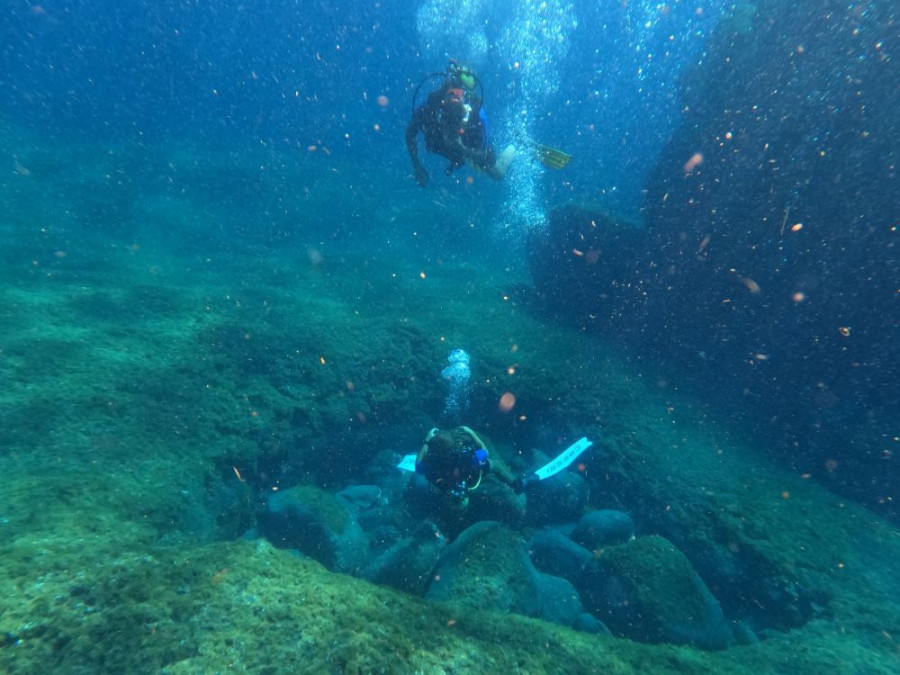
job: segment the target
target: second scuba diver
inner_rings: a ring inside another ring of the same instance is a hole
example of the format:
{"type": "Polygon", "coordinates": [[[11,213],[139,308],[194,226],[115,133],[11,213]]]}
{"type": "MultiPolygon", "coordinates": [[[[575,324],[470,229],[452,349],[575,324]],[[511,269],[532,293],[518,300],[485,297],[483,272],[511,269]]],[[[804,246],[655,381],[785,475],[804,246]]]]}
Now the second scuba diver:
{"type": "Polygon", "coordinates": [[[445,171],[448,175],[468,162],[497,180],[503,179],[515,155],[515,146],[509,145],[498,156],[488,136],[487,119],[482,100],[475,92],[481,86],[477,77],[469,68],[450,60],[442,85],[436,90],[430,93],[425,103],[415,108],[406,131],[406,142],[416,180],[422,187],[428,183],[429,175],[418,154],[418,134],[423,133],[425,141],[425,147],[428,152],[441,155],[450,161],[445,171]]]}

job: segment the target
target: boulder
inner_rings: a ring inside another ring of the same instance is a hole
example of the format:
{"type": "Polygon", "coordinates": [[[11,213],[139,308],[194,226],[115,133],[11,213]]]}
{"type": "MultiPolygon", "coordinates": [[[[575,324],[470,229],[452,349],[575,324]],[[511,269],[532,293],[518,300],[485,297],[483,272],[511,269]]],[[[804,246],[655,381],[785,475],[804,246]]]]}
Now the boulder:
{"type": "Polygon", "coordinates": [[[526,488],[527,501],[526,519],[529,524],[540,525],[569,522],[577,520],[585,508],[589,491],[585,480],[578,474],[571,471],[564,471],[545,480],[533,483],[526,488]]]}
{"type": "Polygon", "coordinates": [[[366,538],[351,510],[343,500],[328,492],[312,486],[298,486],[273,494],[268,498],[266,510],[258,515],[258,531],[277,547],[297,550],[322,564],[330,570],[354,574],[359,574],[368,548],[366,538]]]}
{"type": "Polygon", "coordinates": [[[435,568],[445,547],[446,541],[438,529],[432,522],[428,521],[420,526],[411,536],[404,538],[375,559],[366,570],[365,577],[375,583],[387,585],[415,595],[424,595],[433,579],[435,568]]]}
{"type": "Polygon", "coordinates": [[[605,548],[586,569],[579,588],[587,609],[607,625],[614,634],[649,643],[667,642],[693,645],[703,649],[723,649],[732,641],[732,632],[719,604],[694,570],[685,556],[668,541],[660,536],[647,536],[619,545],[605,548]]]}
{"type": "Polygon", "coordinates": [[[579,625],[587,627],[585,623],[581,622],[581,617],[584,612],[580,596],[575,587],[567,579],[535,571],[535,582],[537,590],[537,605],[533,615],[549,622],[575,627],[579,625]]]}
{"type": "Polygon", "coordinates": [[[498,522],[484,521],[471,526],[462,532],[444,553],[426,595],[429,600],[452,602],[463,608],[498,611],[534,615],[540,606],[535,569],[530,562],[524,542],[519,534],[498,522]]]}
{"type": "Polygon", "coordinates": [[[363,510],[384,504],[386,500],[381,488],[375,485],[350,485],[336,494],[338,498],[342,499],[355,508],[363,510]]]}
{"type": "Polygon", "coordinates": [[[583,612],[572,625],[573,629],[583,632],[596,634],[611,635],[611,633],[607,626],[594,616],[587,612],[583,612]]]}
{"type": "Polygon", "coordinates": [[[593,554],[583,547],[574,542],[561,531],[555,529],[537,530],[528,541],[528,549],[530,557],[536,568],[542,572],[564,578],[576,585],[579,583],[585,568],[593,559],[593,554]]]}
{"type": "Polygon", "coordinates": [[[595,510],[587,513],[581,518],[571,536],[575,542],[590,551],[594,551],[605,546],[625,543],[634,537],[635,527],[632,518],[626,513],[615,510],[595,510]]]}

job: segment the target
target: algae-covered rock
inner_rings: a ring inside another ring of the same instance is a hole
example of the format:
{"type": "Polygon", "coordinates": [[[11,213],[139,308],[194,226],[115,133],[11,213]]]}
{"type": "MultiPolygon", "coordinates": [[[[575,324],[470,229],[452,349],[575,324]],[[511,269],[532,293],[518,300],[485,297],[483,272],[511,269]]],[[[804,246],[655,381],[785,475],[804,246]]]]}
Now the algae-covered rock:
{"type": "Polygon", "coordinates": [[[591,551],[603,546],[625,543],[635,536],[635,526],[631,516],[624,512],[613,510],[595,510],[587,513],[582,517],[572,534],[573,541],[591,551]]]}
{"type": "Polygon", "coordinates": [[[569,471],[564,471],[550,478],[533,483],[526,488],[527,501],[526,516],[528,523],[535,525],[570,522],[577,520],[585,507],[589,491],[585,481],[579,474],[569,471]]]}
{"type": "Polygon", "coordinates": [[[538,606],[535,570],[529,561],[522,536],[498,522],[484,521],[469,527],[447,549],[441,559],[435,577],[426,594],[427,599],[438,601],[449,601],[468,608],[532,614],[538,606]]]}
{"type": "Polygon", "coordinates": [[[429,521],[422,524],[412,535],[401,540],[375,559],[369,566],[365,574],[366,578],[376,583],[386,585],[417,595],[424,595],[433,577],[433,572],[444,549],[446,541],[434,524],[429,521]]]}
{"type": "Polygon", "coordinates": [[[594,560],[591,552],[574,542],[562,532],[552,529],[536,531],[529,540],[528,547],[531,560],[540,571],[567,579],[574,584],[578,584],[585,569],[594,560]]]}
{"type": "Polygon", "coordinates": [[[649,536],[598,551],[596,559],[585,572],[581,589],[587,608],[609,626],[614,633],[644,642],[669,642],[694,645],[706,649],[721,649],[727,647],[732,638],[731,631],[719,604],[694,570],[685,556],[668,541],[660,536],[649,536]]]}
{"type": "Polygon", "coordinates": [[[298,486],[273,494],[267,502],[267,510],[259,515],[259,532],[278,547],[297,549],[302,553],[320,562],[332,571],[358,573],[364,562],[367,549],[367,542],[362,530],[345,502],[326,491],[310,486],[298,486]]]}

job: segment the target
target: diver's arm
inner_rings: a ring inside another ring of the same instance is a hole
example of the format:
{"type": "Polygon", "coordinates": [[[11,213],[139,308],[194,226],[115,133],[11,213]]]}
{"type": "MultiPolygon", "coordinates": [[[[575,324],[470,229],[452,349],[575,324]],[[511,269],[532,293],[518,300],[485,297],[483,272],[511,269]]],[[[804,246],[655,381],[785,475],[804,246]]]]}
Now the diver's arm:
{"type": "Polygon", "coordinates": [[[406,131],[406,144],[412,162],[414,166],[421,164],[418,157],[417,137],[419,132],[419,126],[415,117],[408,125],[406,131]]]}
{"type": "Polygon", "coordinates": [[[476,445],[487,450],[487,446],[484,442],[470,427],[464,425],[459,427],[463,431],[476,443],[476,445]]]}
{"type": "MultiPolygon", "coordinates": [[[[511,486],[515,486],[517,482],[517,478],[499,456],[489,459],[489,471],[503,482],[511,486]]],[[[458,427],[465,432],[478,446],[487,450],[487,446],[474,430],[467,426],[458,427]]]]}
{"type": "Polygon", "coordinates": [[[512,487],[518,492],[518,478],[509,468],[503,460],[498,456],[491,461],[491,474],[495,475],[500,481],[512,487]]]}
{"type": "Polygon", "coordinates": [[[420,114],[418,109],[407,127],[406,132],[406,143],[408,151],[413,167],[414,176],[420,186],[425,186],[429,178],[427,171],[419,159],[418,154],[418,143],[417,139],[419,131],[421,127],[420,114]]]}

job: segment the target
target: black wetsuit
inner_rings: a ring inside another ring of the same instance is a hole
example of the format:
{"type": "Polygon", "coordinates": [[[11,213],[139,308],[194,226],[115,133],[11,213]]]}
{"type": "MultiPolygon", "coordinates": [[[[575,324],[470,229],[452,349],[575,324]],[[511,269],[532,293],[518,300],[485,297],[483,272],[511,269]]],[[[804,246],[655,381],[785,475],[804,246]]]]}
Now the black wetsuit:
{"type": "Polygon", "coordinates": [[[440,496],[429,504],[429,514],[446,534],[454,537],[466,527],[481,520],[497,520],[517,527],[524,518],[524,500],[517,494],[519,482],[500,457],[489,458],[480,438],[469,427],[458,427],[454,429],[441,431],[435,430],[429,435],[419,452],[416,461],[416,473],[426,478],[440,496]]]}
{"type": "Polygon", "coordinates": [[[406,132],[407,145],[415,168],[420,167],[416,146],[418,132],[424,134],[426,151],[446,157],[450,162],[448,173],[464,165],[467,159],[480,169],[492,168],[496,161],[496,155],[487,138],[486,119],[480,100],[474,97],[462,87],[449,83],[429,95],[427,101],[415,110],[406,132]]]}

